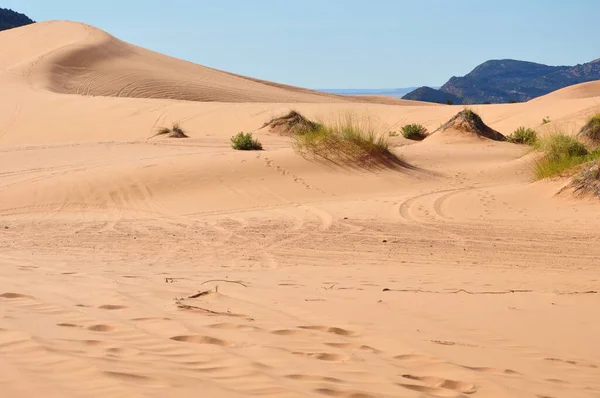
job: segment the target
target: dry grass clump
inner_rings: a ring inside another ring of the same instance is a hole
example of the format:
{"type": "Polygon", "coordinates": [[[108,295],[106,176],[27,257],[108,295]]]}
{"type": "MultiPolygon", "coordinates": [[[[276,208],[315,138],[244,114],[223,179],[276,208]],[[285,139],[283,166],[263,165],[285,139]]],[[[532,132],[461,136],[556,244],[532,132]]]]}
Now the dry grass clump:
{"type": "Polygon", "coordinates": [[[312,122],[302,129],[297,129],[293,137],[295,150],[304,156],[330,161],[335,163],[359,167],[376,167],[381,166],[390,167],[405,165],[391,150],[387,138],[383,135],[378,133],[371,120],[366,117],[360,117],[353,113],[345,113],[337,116],[328,121],[318,122],[312,122]]]}
{"type": "Polygon", "coordinates": [[[291,110],[289,113],[280,117],[274,118],[264,124],[261,129],[268,127],[271,131],[283,135],[290,135],[303,134],[304,132],[318,129],[322,127],[319,123],[314,122],[308,119],[295,110],[291,110]]]}
{"type": "Polygon", "coordinates": [[[570,186],[573,189],[573,193],[577,196],[593,195],[600,198],[600,160],[595,161],[590,163],[581,170],[573,179],[570,186]]]}
{"type": "Polygon", "coordinates": [[[535,174],[538,179],[564,175],[571,171],[574,167],[593,160],[600,158],[600,150],[590,151],[584,143],[560,131],[555,132],[540,138],[535,145],[536,149],[541,150],[544,154],[538,159],[534,163],[535,174]]]}
{"type": "Polygon", "coordinates": [[[188,138],[188,136],[178,123],[174,123],[176,124],[173,124],[172,128],[163,127],[158,130],[158,132],[153,136],[161,136],[165,135],[170,138],[188,138]]]}
{"type": "Polygon", "coordinates": [[[580,129],[579,135],[590,141],[592,143],[597,145],[600,144],[600,113],[591,116],[581,130],[580,129]]]}

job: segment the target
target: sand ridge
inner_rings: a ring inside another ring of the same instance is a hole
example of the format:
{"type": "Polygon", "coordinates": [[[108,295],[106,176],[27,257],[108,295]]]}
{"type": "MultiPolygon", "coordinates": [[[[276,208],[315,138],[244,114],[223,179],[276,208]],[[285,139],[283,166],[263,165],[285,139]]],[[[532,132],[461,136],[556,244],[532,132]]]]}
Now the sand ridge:
{"type": "MultiPolygon", "coordinates": [[[[346,112],[372,117],[379,132],[398,131],[404,123],[422,123],[432,132],[463,108],[388,100],[364,102],[229,74],[167,57],[130,45],[87,25],[58,21],[2,32],[0,40],[0,212],[0,383],[3,397],[19,398],[42,394],[46,397],[187,397],[201,394],[213,397],[273,396],[278,397],[600,397],[600,324],[597,320],[600,203],[556,195],[566,180],[532,182],[531,151],[521,146],[463,134],[436,134],[420,143],[389,136],[393,151],[414,168],[387,170],[351,169],[305,159],[295,152],[289,138],[260,128],[267,121],[295,109],[311,119],[346,112]],[[239,131],[251,131],[264,143],[264,152],[232,151],[228,138],[239,131]],[[151,137],[158,127],[169,127],[178,121],[190,138],[151,137]]],[[[551,117],[550,127],[581,127],[600,99],[598,83],[585,83],[521,104],[473,106],[488,126],[508,136],[518,125],[539,128],[544,117],[551,117]]]]}

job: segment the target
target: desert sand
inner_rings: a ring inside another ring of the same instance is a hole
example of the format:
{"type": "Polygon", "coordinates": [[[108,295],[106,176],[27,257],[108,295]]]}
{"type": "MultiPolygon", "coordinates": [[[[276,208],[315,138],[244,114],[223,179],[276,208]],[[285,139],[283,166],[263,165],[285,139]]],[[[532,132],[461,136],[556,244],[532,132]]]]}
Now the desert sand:
{"type": "MultiPolygon", "coordinates": [[[[523,146],[452,132],[435,134],[419,143],[392,136],[393,151],[414,167],[371,170],[338,166],[306,159],[294,152],[289,138],[258,129],[264,122],[293,108],[310,117],[325,117],[336,112],[352,112],[374,119],[383,134],[407,123],[422,123],[432,132],[463,107],[418,103],[379,97],[343,97],[247,78],[170,58],[126,43],[84,24],[58,21],[37,24],[0,33],[0,361],[0,397],[35,397],[321,397],[600,397],[600,273],[600,201],[556,194],[568,180],[533,181],[532,153],[523,146]],[[240,131],[252,131],[266,149],[259,152],[232,151],[228,138],[240,131]],[[156,129],[179,121],[191,138],[184,139],[152,137],[156,129]]],[[[545,128],[560,127],[574,133],[600,105],[599,81],[564,89],[524,104],[474,106],[488,125],[507,134],[520,125],[537,128],[546,116],[553,121],[545,128]]]]}

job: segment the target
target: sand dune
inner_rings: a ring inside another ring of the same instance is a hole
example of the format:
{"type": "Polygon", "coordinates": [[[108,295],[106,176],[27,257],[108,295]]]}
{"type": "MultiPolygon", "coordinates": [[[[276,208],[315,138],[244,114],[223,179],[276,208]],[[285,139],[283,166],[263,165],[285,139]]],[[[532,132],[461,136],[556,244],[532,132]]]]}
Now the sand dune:
{"type": "MultiPolygon", "coordinates": [[[[289,138],[259,129],[264,122],[293,108],[312,118],[347,112],[371,118],[379,132],[398,131],[404,123],[422,123],[432,132],[463,108],[385,99],[339,97],[226,73],[160,55],[123,42],[87,25],[50,21],[0,33],[0,396],[5,397],[187,397],[200,395],[214,397],[272,396],[277,397],[600,397],[600,323],[597,319],[600,203],[557,194],[566,180],[532,182],[531,153],[521,146],[448,130],[418,143],[390,136],[393,151],[414,167],[409,169],[363,170],[307,160],[295,153],[289,138]],[[236,152],[229,147],[229,137],[239,131],[254,131],[266,149],[260,152],[236,152]],[[179,122],[191,138],[180,140],[151,137],[156,128],[179,122]]],[[[550,127],[577,129],[600,101],[597,81],[564,89],[527,103],[473,106],[490,127],[508,136],[519,125],[540,129],[542,118],[551,118],[550,127]]]]}

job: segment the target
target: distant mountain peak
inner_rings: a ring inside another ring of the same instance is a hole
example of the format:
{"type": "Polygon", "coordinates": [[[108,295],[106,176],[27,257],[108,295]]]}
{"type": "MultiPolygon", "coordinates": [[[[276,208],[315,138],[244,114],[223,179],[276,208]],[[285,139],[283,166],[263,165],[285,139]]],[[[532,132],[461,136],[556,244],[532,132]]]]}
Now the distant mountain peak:
{"type": "Polygon", "coordinates": [[[444,102],[442,97],[450,95],[454,96],[453,103],[460,104],[491,103],[523,102],[571,85],[600,79],[600,58],[584,64],[572,66],[550,66],[533,62],[508,59],[496,59],[486,61],[476,67],[469,73],[462,77],[453,76],[438,90],[431,89],[427,90],[417,89],[405,95],[402,99],[432,102],[444,102]]]}
{"type": "Polygon", "coordinates": [[[0,31],[14,28],[34,23],[34,21],[25,15],[9,9],[1,8],[0,6],[0,31]]]}

